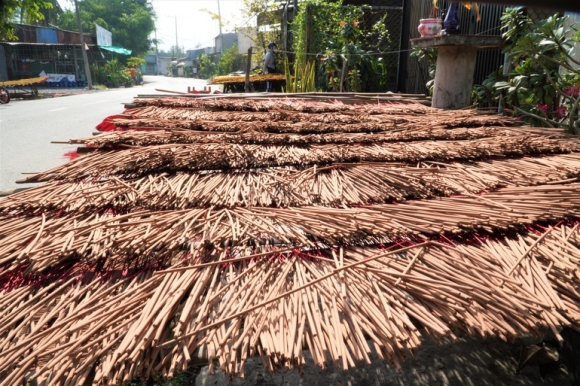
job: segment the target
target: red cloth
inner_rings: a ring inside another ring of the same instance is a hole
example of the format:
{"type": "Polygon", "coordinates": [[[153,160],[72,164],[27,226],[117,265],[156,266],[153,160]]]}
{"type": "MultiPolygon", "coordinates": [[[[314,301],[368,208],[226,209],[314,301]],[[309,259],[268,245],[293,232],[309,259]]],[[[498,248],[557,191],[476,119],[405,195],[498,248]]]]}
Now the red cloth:
{"type": "Polygon", "coordinates": [[[96,127],[97,130],[103,132],[104,132],[116,131],[120,129],[112,123],[110,122],[114,119],[124,119],[128,118],[124,115],[114,115],[107,117],[99,124],[96,127]]]}

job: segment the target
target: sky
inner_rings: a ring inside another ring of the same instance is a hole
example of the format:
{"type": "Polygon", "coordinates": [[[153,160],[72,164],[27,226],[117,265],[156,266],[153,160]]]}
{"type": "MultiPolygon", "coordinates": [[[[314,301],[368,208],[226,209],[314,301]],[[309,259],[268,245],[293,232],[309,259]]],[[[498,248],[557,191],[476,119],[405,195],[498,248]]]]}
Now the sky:
{"type": "MultiPolygon", "coordinates": [[[[162,40],[157,49],[168,51],[176,44],[176,24],[177,26],[177,43],[187,51],[198,47],[202,48],[214,45],[214,38],[219,35],[219,24],[217,20],[213,20],[210,14],[203,11],[205,9],[218,15],[218,0],[150,0],[157,14],[156,27],[157,39],[162,40]]],[[[243,26],[254,21],[241,17],[242,0],[219,0],[219,5],[222,21],[222,33],[233,32],[235,25],[243,26]]],[[[63,9],[74,9],[74,4],[72,0],[58,0],[63,9]]],[[[150,37],[155,38],[155,32],[150,37]]],[[[113,45],[116,39],[113,35],[113,45]]]]}
{"type": "MultiPolygon", "coordinates": [[[[156,10],[157,16],[156,26],[157,30],[157,36],[162,42],[159,46],[159,50],[169,51],[170,47],[175,45],[176,39],[176,23],[177,25],[177,39],[178,45],[186,50],[206,47],[214,45],[214,38],[219,35],[219,24],[217,20],[213,20],[210,14],[203,11],[205,9],[216,14],[218,13],[218,0],[150,0],[156,10]]],[[[219,0],[219,5],[222,21],[222,33],[233,32],[235,25],[241,25],[245,22],[252,22],[241,17],[242,0],[219,0]]]]}

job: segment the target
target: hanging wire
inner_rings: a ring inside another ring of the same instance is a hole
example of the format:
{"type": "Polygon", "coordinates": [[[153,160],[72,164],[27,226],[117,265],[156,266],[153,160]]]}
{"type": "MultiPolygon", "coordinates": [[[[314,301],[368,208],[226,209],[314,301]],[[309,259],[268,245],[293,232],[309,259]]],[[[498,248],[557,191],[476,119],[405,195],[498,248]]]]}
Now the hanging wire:
{"type": "MultiPolygon", "coordinates": [[[[397,54],[409,52],[413,51],[413,49],[404,49],[406,50],[401,50],[381,52],[370,52],[363,54],[358,54],[354,53],[348,55],[353,56],[371,56],[380,55],[397,54]]],[[[481,32],[474,35],[481,35],[501,27],[497,26],[481,32]]],[[[322,53],[305,53],[302,55],[311,56],[318,56],[325,55],[322,53]]],[[[296,51],[292,51],[278,50],[278,52],[288,54],[296,54],[296,51]]]]}

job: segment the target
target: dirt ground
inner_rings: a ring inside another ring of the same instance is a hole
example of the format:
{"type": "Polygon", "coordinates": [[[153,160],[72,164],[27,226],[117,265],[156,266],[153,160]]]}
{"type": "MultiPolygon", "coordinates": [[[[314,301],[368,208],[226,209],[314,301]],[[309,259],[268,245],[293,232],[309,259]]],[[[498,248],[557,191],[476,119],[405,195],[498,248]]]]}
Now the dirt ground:
{"type": "Polygon", "coordinates": [[[572,385],[564,368],[557,369],[542,379],[537,366],[530,366],[522,370],[520,374],[515,374],[522,345],[541,342],[539,338],[530,338],[519,340],[513,343],[507,343],[497,339],[481,339],[469,337],[447,342],[437,347],[430,339],[426,339],[417,354],[417,359],[410,358],[402,364],[403,368],[400,372],[393,366],[388,365],[375,358],[370,365],[361,364],[347,371],[338,370],[332,364],[323,370],[314,366],[307,351],[306,353],[307,363],[301,375],[296,371],[284,371],[274,374],[266,372],[259,358],[253,358],[247,362],[245,379],[236,378],[229,382],[224,373],[218,370],[212,376],[207,366],[200,368],[195,380],[195,386],[247,386],[251,385],[272,386],[300,385],[307,386],[319,386],[342,385],[355,386],[378,385],[467,385],[475,386],[484,385],[498,386],[503,385],[552,385],[565,386],[572,385]]]}

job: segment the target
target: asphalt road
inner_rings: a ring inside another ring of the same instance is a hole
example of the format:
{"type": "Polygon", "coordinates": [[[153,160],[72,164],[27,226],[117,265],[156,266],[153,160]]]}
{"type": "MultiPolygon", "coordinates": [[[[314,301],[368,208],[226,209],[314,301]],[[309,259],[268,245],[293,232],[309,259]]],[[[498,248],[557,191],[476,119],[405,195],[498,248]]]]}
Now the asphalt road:
{"type": "Polygon", "coordinates": [[[95,131],[95,126],[108,116],[121,113],[124,108],[123,103],[132,102],[134,98],[140,94],[160,94],[154,89],[160,89],[186,92],[189,85],[200,89],[206,84],[206,80],[178,78],[171,78],[160,76],[145,76],[145,85],[128,88],[111,89],[76,95],[32,100],[11,100],[9,104],[0,105],[0,192],[31,186],[36,184],[17,184],[16,181],[25,177],[24,173],[34,173],[44,171],[67,162],[66,153],[76,150],[77,145],[59,144],[52,144],[51,141],[67,141],[71,139],[91,136],[95,131]]]}

